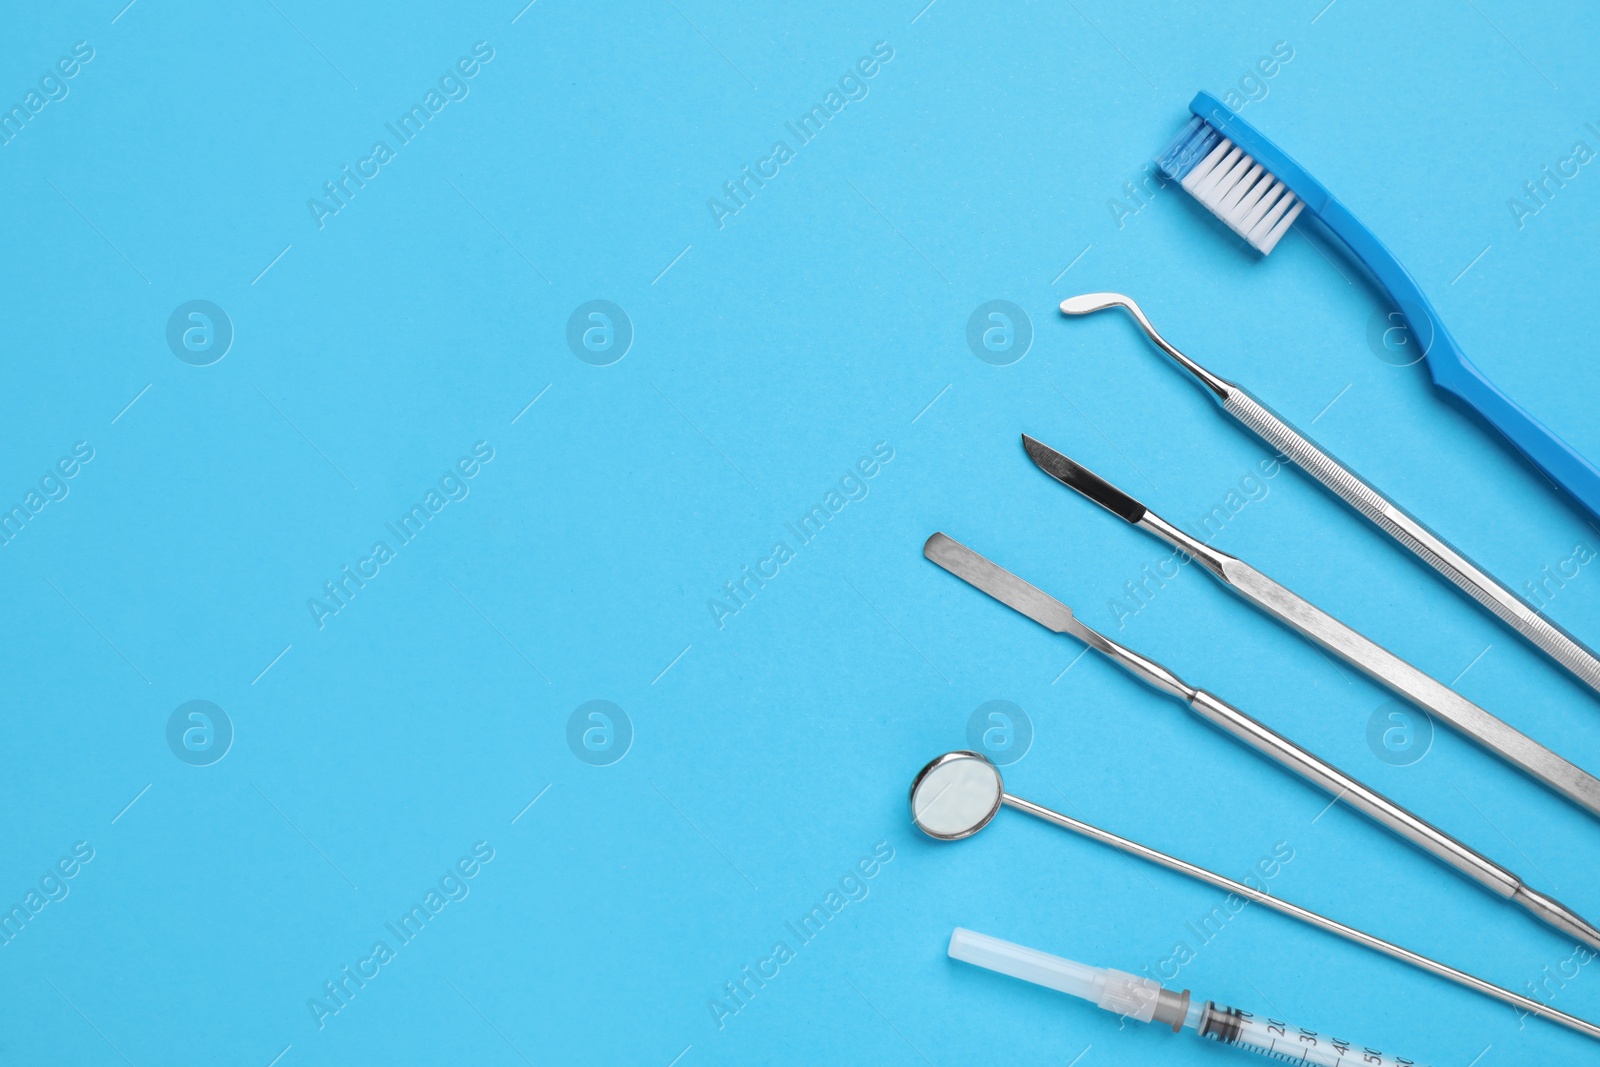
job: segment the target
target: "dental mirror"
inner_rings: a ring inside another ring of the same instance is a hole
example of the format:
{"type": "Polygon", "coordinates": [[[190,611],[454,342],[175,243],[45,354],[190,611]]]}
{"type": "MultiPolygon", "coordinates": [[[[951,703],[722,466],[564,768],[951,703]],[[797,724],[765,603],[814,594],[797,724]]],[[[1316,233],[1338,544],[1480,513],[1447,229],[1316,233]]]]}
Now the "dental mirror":
{"type": "Polygon", "coordinates": [[[1497,986],[1485,980],[1215,872],[1020,797],[1005,792],[998,768],[978,752],[959,750],[943,754],[923,767],[914,780],[909,796],[912,818],[921,831],[937,840],[952,841],[969,837],[988,825],[1004,804],[1041,820],[1230,893],[1533,1014],[1600,1039],[1600,1026],[1560,1011],[1534,999],[1497,986]]]}
{"type": "Polygon", "coordinates": [[[918,828],[931,837],[947,841],[968,838],[987,825],[999,810],[1003,795],[1003,786],[999,770],[983,755],[970,751],[954,751],[941,756],[928,763],[916,776],[910,794],[911,814],[918,828]]]}

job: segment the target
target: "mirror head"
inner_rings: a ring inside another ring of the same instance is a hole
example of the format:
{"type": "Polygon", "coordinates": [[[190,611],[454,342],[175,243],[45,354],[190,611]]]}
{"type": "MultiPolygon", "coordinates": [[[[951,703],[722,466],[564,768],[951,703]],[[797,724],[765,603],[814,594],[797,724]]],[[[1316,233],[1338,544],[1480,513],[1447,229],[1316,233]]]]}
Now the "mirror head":
{"type": "Polygon", "coordinates": [[[910,792],[910,803],[913,820],[922,832],[938,840],[959,840],[975,834],[990,822],[1001,806],[1004,791],[999,769],[980,753],[962,750],[945,754],[928,763],[916,776],[910,792]]]}

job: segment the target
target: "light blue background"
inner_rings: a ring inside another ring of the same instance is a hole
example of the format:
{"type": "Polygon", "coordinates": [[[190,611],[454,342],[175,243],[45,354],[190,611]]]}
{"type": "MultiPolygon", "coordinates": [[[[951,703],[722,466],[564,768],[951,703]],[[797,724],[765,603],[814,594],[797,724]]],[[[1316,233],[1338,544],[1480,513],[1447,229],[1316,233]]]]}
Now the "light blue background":
{"type": "MultiPolygon", "coordinates": [[[[7,218],[0,494],[8,508],[80,439],[96,456],[0,554],[0,593],[8,607],[0,897],[9,907],[80,840],[96,855],[0,954],[4,1063],[675,1063],[1218,1064],[1231,1055],[947,960],[944,943],[958,924],[1105,966],[1153,968],[1221,895],[1013,814],[956,846],[923,840],[907,822],[905,791],[925,760],[966,743],[967,716],[994,698],[1023,706],[1037,734],[1008,787],[1238,877],[1282,840],[1295,850],[1272,891],[1523,991],[1573,946],[1198,723],[1093,656],[1030,624],[926,563],[921,542],[941,529],[1061,596],[1096,624],[1319,752],[1594,917],[1600,825],[1446,731],[1413,767],[1380,762],[1365,735],[1386,695],[1188,569],[1119,631],[1107,603],[1163,548],[1044,479],[1019,450],[1020,430],[1054,444],[1191,529],[1264,455],[1116,315],[1066,322],[1054,306],[1076,291],[1127,290],[1179,345],[1254,391],[1517,588],[1600,535],[1485,431],[1367,346],[1378,298],[1320,238],[1297,231],[1262,262],[1175,188],[1118,224],[1109,203],[1181,126],[1194,90],[1228,91],[1280,40],[1295,52],[1244,112],[1343,198],[1402,258],[1487,375],[1591,457],[1598,456],[1600,172],[1589,166],[1519,230],[1506,201],[1600,122],[1599,17],[1578,3],[1524,10],[1503,0],[1118,6],[1106,2],[742,5],[707,0],[369,5],[110,1],[12,13],[0,38],[0,98],[10,107],[79,39],[96,56],[0,153],[7,218]],[[495,55],[454,102],[319,231],[306,204],[481,39],[495,55]],[[480,440],[496,458],[321,630],[305,604],[480,440]],[[869,87],[720,230],[707,204],[880,40],[894,50],[869,87]],[[320,1031],[307,1005],[480,840],[495,859],[320,1031]],[[720,631],[707,605],[880,441],[895,458],[720,631]],[[225,359],[201,369],[175,359],[163,337],[172,309],[194,298],[225,307],[237,334],[225,359]],[[593,298],[625,307],[637,335],[620,363],[591,367],[565,345],[568,314],[593,298]],[[193,768],[166,747],[167,716],[193,698],[224,707],[237,734],[223,761],[193,768]],[[993,298],[1025,307],[1036,338],[1021,362],[995,368],[967,350],[967,316],[993,298]],[[567,716],[592,698],[623,706],[636,734],[620,763],[591,767],[567,748],[567,716]],[[785,931],[881,841],[894,856],[809,945],[785,931]],[[782,938],[797,955],[720,1029],[706,1003],[782,938]]],[[[1589,768],[1600,768],[1600,702],[1294,471],[1284,471],[1216,540],[1426,669],[1472,697],[1589,768]]],[[[1247,909],[1170,984],[1432,1064],[1567,1062],[1594,1054],[1587,1040],[1258,909],[1247,909]]],[[[1576,633],[1600,640],[1600,570],[1586,567],[1549,606],[1576,633]]],[[[1556,1007],[1600,1017],[1600,963],[1555,990],[1556,1007]]]]}

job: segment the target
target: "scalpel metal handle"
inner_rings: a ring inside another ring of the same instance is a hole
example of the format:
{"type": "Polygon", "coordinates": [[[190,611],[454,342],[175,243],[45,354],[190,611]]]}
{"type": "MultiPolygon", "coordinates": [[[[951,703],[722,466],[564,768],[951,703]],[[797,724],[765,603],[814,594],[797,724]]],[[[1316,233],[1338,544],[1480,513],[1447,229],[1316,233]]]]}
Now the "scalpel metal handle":
{"type": "Polygon", "coordinates": [[[1432,530],[1342,464],[1339,460],[1288,424],[1271,409],[1241,387],[1228,382],[1226,397],[1219,398],[1223,409],[1280,454],[1292,460],[1325,487],[1591,687],[1600,693],[1600,656],[1477,565],[1432,530]]]}
{"type": "Polygon", "coordinates": [[[1222,557],[1220,565],[1224,582],[1235,592],[1416,705],[1428,711],[1470,739],[1600,818],[1600,780],[1418,669],[1233,557],[1222,557]]]}
{"type": "Polygon", "coordinates": [[[1189,707],[1200,717],[1342,801],[1344,801],[1503,898],[1514,898],[1522,884],[1517,876],[1353,778],[1206,691],[1197,689],[1188,700],[1189,707]]]}
{"type": "Polygon", "coordinates": [[[1142,513],[1135,524],[1196,559],[1233,592],[1362,671],[1397,694],[1428,711],[1475,742],[1600,818],[1600,780],[1346,625],[1241,560],[1205,545],[1141,506],[1142,513]]]}

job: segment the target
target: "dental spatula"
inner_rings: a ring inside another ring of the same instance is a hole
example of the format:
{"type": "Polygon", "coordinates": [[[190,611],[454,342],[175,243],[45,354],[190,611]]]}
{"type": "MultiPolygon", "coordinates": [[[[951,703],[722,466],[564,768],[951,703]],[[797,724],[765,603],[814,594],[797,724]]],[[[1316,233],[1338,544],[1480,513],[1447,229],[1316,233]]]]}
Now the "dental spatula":
{"type": "Polygon", "coordinates": [[[1559,902],[1526,886],[1519,877],[1357,780],[1210,693],[1190,686],[1167,668],[1110,639],[1077,620],[1070,607],[942,533],[934,533],[925,543],[923,555],[946,571],[1052,631],[1077,638],[1147,684],[1183,702],[1202,719],[1371,818],[1497,896],[1516,904],[1565,934],[1600,950],[1600,930],[1559,902]]]}
{"type": "Polygon", "coordinates": [[[1194,559],[1234,593],[1357,668],[1394,693],[1442,720],[1467,738],[1600,818],[1600,780],[1521,732],[1237,558],[1209,547],[1147,509],[1144,505],[1069,458],[1025,434],[1022,444],[1036,465],[1048,475],[1131,524],[1145,530],[1194,559]]]}

